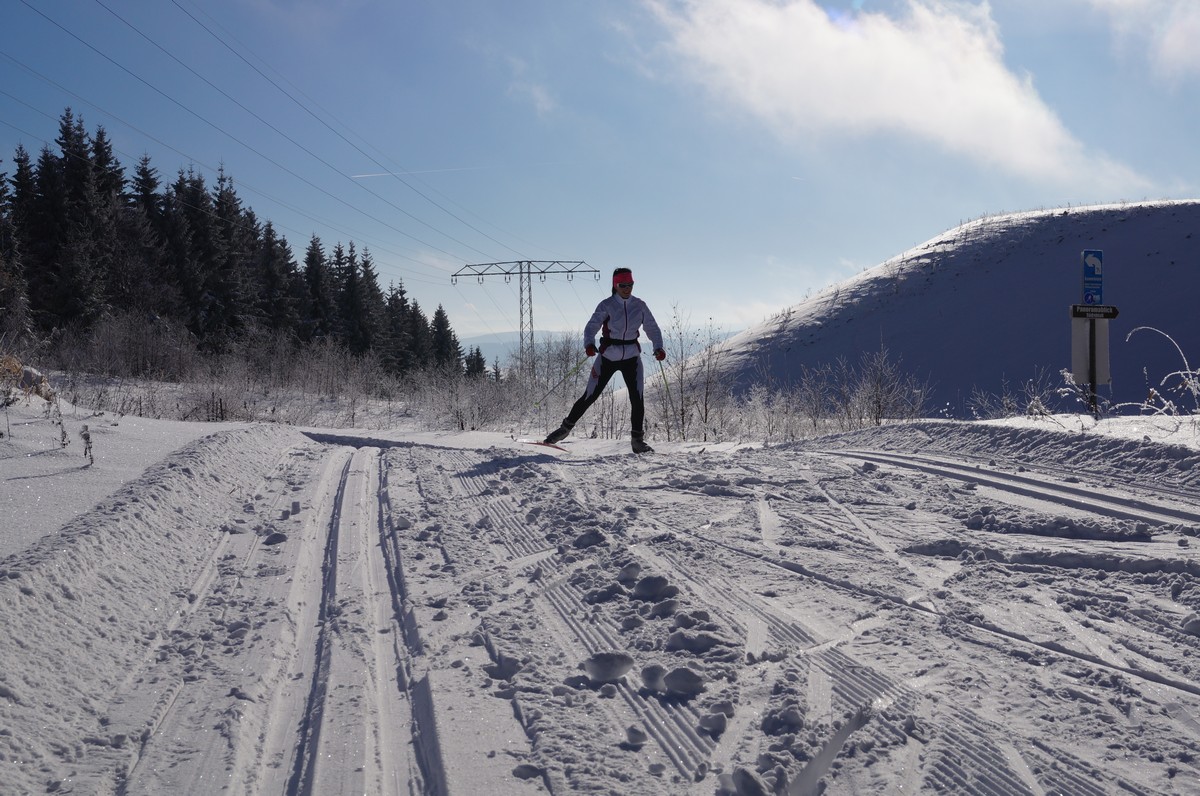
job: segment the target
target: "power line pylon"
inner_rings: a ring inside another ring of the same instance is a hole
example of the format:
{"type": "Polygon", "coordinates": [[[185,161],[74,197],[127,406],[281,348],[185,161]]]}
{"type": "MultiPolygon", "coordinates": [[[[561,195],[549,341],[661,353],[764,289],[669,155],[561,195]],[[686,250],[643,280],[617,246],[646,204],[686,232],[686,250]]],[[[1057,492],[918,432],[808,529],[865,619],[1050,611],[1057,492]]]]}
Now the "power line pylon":
{"type": "Polygon", "coordinates": [[[520,316],[519,368],[533,383],[535,355],[532,289],[532,275],[537,274],[543,283],[549,274],[566,274],[569,281],[578,273],[591,273],[598,281],[599,272],[582,261],[541,261],[523,260],[515,261],[466,265],[451,275],[452,284],[457,284],[458,277],[474,275],[481,285],[488,276],[503,276],[508,283],[515,274],[519,278],[520,316]]]}

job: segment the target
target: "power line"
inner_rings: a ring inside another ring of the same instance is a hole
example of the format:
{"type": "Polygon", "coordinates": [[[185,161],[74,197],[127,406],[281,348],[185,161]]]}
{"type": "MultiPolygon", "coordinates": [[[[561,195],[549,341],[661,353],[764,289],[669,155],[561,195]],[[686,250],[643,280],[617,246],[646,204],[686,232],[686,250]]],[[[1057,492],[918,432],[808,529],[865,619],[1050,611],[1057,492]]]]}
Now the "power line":
{"type": "MultiPolygon", "coordinates": [[[[1,50],[0,55],[49,85],[93,108],[159,145],[204,168],[215,175],[219,173],[219,169],[177,148],[110,111],[91,102],[1,50]]],[[[239,179],[238,184],[243,188],[315,222],[352,237],[357,235],[361,241],[368,237],[332,222],[312,215],[292,204],[239,179]]],[[[0,88],[0,93],[52,121],[55,117],[0,88]]],[[[431,266],[402,253],[390,249],[383,245],[374,248],[426,268],[437,270],[431,266]]],[[[30,132],[4,121],[6,126],[45,144],[50,144],[44,137],[30,132]]],[[[417,277],[410,277],[414,281],[430,285],[443,283],[417,277]]],[[[306,234],[301,231],[279,225],[283,229],[287,229],[302,237],[306,234]]],[[[128,153],[117,150],[131,160],[138,159],[128,153]]]]}
{"type": "MultiPolygon", "coordinates": [[[[337,202],[430,249],[457,260],[452,253],[414,236],[359,208],[313,183],[265,154],[237,136],[194,111],[166,92],[158,88],[81,37],[32,6],[27,0],[21,0],[25,6],[59,29],[150,89],[259,157],[337,202]]],[[[289,142],[341,176],[348,179],[354,179],[336,168],[332,164],[290,136],[266,119],[252,110],[169,52],[153,39],[126,20],[101,0],[96,1],[107,12],[154,46],[226,99],[234,104],[289,142]]],[[[269,83],[278,91],[332,132],[339,138],[380,168],[387,168],[356,144],[334,128],[291,93],[247,59],[213,30],[176,2],[176,7],[269,83]]],[[[486,238],[511,251],[516,250],[474,226],[433,199],[396,173],[391,172],[395,178],[423,199],[465,226],[486,238]]],[[[239,181],[244,187],[265,198],[302,216],[336,229],[332,222],[315,217],[289,203],[251,185],[239,181]]],[[[359,187],[416,221],[443,235],[458,244],[481,253],[481,251],[418,218],[402,208],[398,207],[373,191],[356,182],[359,187]]],[[[186,157],[191,156],[166,144],[133,125],[123,122],[146,137],[186,157]]],[[[422,262],[397,252],[389,252],[394,255],[409,260],[422,267],[438,270],[439,266],[422,262]]],[[[470,212],[430,185],[429,188],[465,211],[470,212]]],[[[551,298],[557,310],[562,314],[562,308],[551,298]]],[[[389,251],[386,246],[377,246],[376,250],[389,251]]],[[[487,291],[488,299],[495,303],[495,298],[487,291]]],[[[29,68],[9,56],[22,68],[29,68]]],[[[358,136],[366,146],[370,144],[358,136]]],[[[486,322],[476,309],[481,321],[486,322]]],[[[114,118],[120,119],[114,114],[108,113],[114,118]]],[[[190,158],[195,162],[201,162],[194,158],[190,158]]],[[[297,256],[301,253],[296,249],[297,256]]],[[[486,223],[486,219],[480,219],[486,223]]]]}
{"type": "Polygon", "coordinates": [[[486,254],[474,247],[437,228],[394,203],[338,169],[319,155],[312,151],[209,80],[139,29],[130,23],[110,8],[101,0],[94,1],[136,33],[154,46],[192,74],[257,120],[341,177],[348,179],[353,184],[369,193],[418,223],[466,248],[481,254],[486,254]]]}
{"type": "Polygon", "coordinates": [[[466,265],[451,276],[452,284],[456,284],[459,276],[474,276],[481,285],[485,278],[491,276],[504,276],[506,282],[510,282],[513,275],[517,275],[519,279],[520,328],[520,367],[533,381],[536,358],[535,354],[532,291],[532,275],[537,274],[544,283],[547,274],[566,274],[569,279],[577,273],[591,273],[597,280],[600,273],[582,261],[536,261],[525,260],[512,262],[498,262],[466,265]]]}
{"type": "Polygon", "coordinates": [[[403,230],[357,207],[324,189],[243,141],[239,138],[185,105],[181,102],[155,86],[39,10],[30,5],[28,0],[20,0],[23,4],[67,34],[181,109],[232,140],[266,161],[332,199],[361,214],[429,248],[456,259],[454,255],[403,230]]]}
{"type": "MultiPolygon", "coordinates": [[[[346,143],[377,166],[386,170],[385,166],[325,121],[260,70],[182,6],[177,0],[173,0],[173,4],[209,34],[290,100],[346,143]]],[[[392,176],[419,196],[466,227],[519,256],[521,253],[478,228],[437,202],[395,172],[389,172],[392,176]]],[[[482,254],[480,250],[455,240],[467,248],[482,254]]],[[[101,0],[95,0],[102,5],[101,0]]],[[[452,240],[456,239],[447,235],[452,240]]]]}

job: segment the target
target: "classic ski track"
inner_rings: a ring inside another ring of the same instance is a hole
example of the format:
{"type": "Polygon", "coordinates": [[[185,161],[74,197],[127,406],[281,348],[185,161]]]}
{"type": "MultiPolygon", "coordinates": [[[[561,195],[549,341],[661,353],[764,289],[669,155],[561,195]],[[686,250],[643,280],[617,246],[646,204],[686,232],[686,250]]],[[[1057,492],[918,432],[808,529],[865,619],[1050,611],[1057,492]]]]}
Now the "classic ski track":
{"type": "MultiPolygon", "coordinates": [[[[948,720],[938,722],[939,731],[948,726],[945,736],[953,741],[930,769],[932,779],[957,792],[983,794],[1031,793],[1022,776],[1010,768],[1003,753],[990,738],[1003,735],[967,711],[954,708],[944,711],[948,720]],[[969,752],[965,757],[979,773],[973,775],[954,761],[962,755],[963,748],[969,752]],[[1006,782],[1004,788],[995,791],[989,783],[998,775],[1006,782]],[[963,728],[971,728],[961,735],[955,735],[963,728]]],[[[856,664],[831,657],[837,650],[821,650],[811,656],[828,676],[844,679],[834,688],[849,706],[868,707],[879,700],[887,704],[897,701],[907,704],[915,703],[920,694],[877,673],[887,688],[876,682],[864,682],[858,677],[844,677],[856,664]]],[[[881,597],[907,609],[940,616],[941,612],[925,605],[911,603],[873,589],[821,576],[801,566],[708,537],[684,527],[672,527],[673,531],[717,545],[731,551],[815,580],[831,588],[881,597]]],[[[971,626],[991,634],[1132,675],[1142,680],[1199,695],[1200,687],[1153,672],[1112,663],[1095,657],[1039,642],[1003,628],[982,623],[966,622],[971,626]]],[[[1073,779],[1057,769],[1063,766],[1079,771],[1084,783],[1110,778],[1065,752],[1047,747],[1042,751],[1058,763],[1055,770],[1042,775],[1047,783],[1061,782],[1068,787],[1073,779]]],[[[841,511],[854,515],[852,510],[828,496],[841,511]]],[[[1114,784],[1130,790],[1130,785],[1118,779],[1114,784]]],[[[769,620],[773,631],[779,628],[779,623],[769,620]]],[[[884,733],[903,731],[891,726],[884,733]]],[[[1065,792],[1086,792],[1069,787],[1065,792]]],[[[687,573],[676,562],[680,574],[687,573]]],[[[865,521],[857,517],[856,525],[865,521]]],[[[737,593],[731,586],[728,593],[737,593]]]]}
{"type": "Polygon", "coordinates": [[[395,544],[395,521],[388,496],[382,450],[369,446],[350,453],[337,480],[328,521],[321,591],[311,652],[293,663],[293,677],[300,677],[305,666],[311,666],[308,695],[293,726],[298,727],[289,764],[290,775],[280,791],[269,785],[263,792],[285,792],[291,796],[353,792],[393,796],[434,792],[442,779],[440,758],[422,738],[426,731],[418,709],[429,701],[418,695],[411,662],[421,651],[415,629],[403,621],[403,577],[395,544]]]}
{"type": "MultiPolygon", "coordinates": [[[[196,710],[206,714],[211,705],[184,704],[183,698],[190,693],[189,684],[204,679],[200,671],[216,638],[197,626],[210,621],[219,627],[225,624],[233,601],[224,597],[214,600],[220,609],[212,612],[210,604],[219,588],[232,597],[238,593],[261,549],[262,537],[256,533],[234,535],[221,531],[199,574],[162,634],[149,648],[140,666],[132,669],[113,696],[109,710],[110,720],[114,725],[143,721],[143,728],[139,742],[132,745],[124,760],[115,765],[115,792],[121,794],[147,792],[139,782],[145,775],[145,762],[156,755],[172,736],[171,726],[195,719],[196,710]],[[113,716],[122,716],[124,702],[136,704],[145,699],[145,686],[135,690],[136,685],[148,681],[164,689],[149,712],[140,716],[130,715],[112,721],[113,716]],[[198,664],[185,664],[178,673],[172,672],[171,650],[190,639],[198,639],[188,649],[188,657],[198,664]],[[240,565],[222,567],[221,562],[228,558],[240,559],[240,565]]],[[[280,465],[259,483],[247,508],[261,525],[271,526],[271,519],[280,512],[280,504],[292,496],[281,488],[272,488],[272,482],[290,483],[301,466],[296,457],[304,452],[302,448],[290,447],[281,452],[280,465]],[[271,500],[263,505],[257,499],[264,494],[271,494],[271,500]]],[[[203,770],[206,764],[221,757],[227,757],[220,733],[212,732],[206,735],[207,744],[187,758],[193,769],[203,770]]],[[[245,525],[249,519],[245,516],[232,520],[233,525],[245,525]]],[[[228,768],[237,769],[236,760],[228,768]]]]}
{"type": "MultiPolygon", "coordinates": [[[[986,456],[963,451],[955,451],[951,453],[906,453],[893,449],[871,451],[893,455],[907,455],[936,462],[946,460],[969,467],[1002,472],[1004,467],[1027,475],[1016,475],[1026,480],[1037,474],[1059,483],[1067,484],[1100,483],[1104,489],[1117,488],[1125,492],[1135,491],[1159,496],[1162,503],[1187,504],[1200,500],[1195,489],[1182,484],[1169,484],[1158,481],[1149,482],[1141,480],[1119,483],[1120,479],[1128,477],[1128,474],[1118,474],[1100,469],[1086,470],[1079,469],[1064,477],[1064,466],[1049,466],[1032,461],[1006,459],[992,455],[986,456]]],[[[1034,478],[1035,483],[1042,482],[1034,478]]]]}
{"type": "MultiPolygon", "coordinates": [[[[408,723],[408,743],[403,744],[406,767],[410,775],[407,793],[441,794],[445,791],[445,765],[437,738],[432,692],[430,688],[424,646],[414,612],[408,598],[405,566],[400,545],[400,533],[413,527],[411,521],[393,506],[391,497],[393,486],[392,470],[387,464],[387,457],[381,456],[379,464],[379,533],[383,567],[390,597],[390,605],[379,604],[380,613],[387,613],[391,620],[390,644],[385,644],[384,658],[395,665],[395,678],[405,697],[406,709],[394,711],[397,715],[404,714],[408,723]]],[[[409,447],[406,458],[410,475],[405,484],[418,492],[415,462],[409,447]]],[[[381,663],[378,675],[383,676],[384,667],[381,663]]]]}
{"type": "Polygon", "coordinates": [[[393,674],[401,664],[397,648],[387,642],[401,635],[382,547],[384,540],[381,506],[379,449],[367,447],[356,451],[343,481],[336,532],[335,576],[330,579],[324,633],[329,633],[328,651],[317,676],[324,677],[319,712],[322,727],[314,735],[312,778],[297,790],[301,793],[350,793],[401,794],[415,778],[408,758],[395,752],[407,748],[410,739],[404,729],[411,721],[407,702],[393,674]]]}
{"type": "Polygon", "coordinates": [[[345,492],[353,459],[352,455],[346,458],[336,485],[331,513],[328,524],[321,570],[322,574],[320,598],[317,602],[316,630],[314,642],[315,651],[311,660],[311,675],[307,676],[309,692],[299,719],[299,729],[290,768],[291,772],[285,791],[290,796],[308,796],[313,793],[316,765],[328,685],[333,638],[332,618],[336,614],[337,562],[341,517],[345,502],[345,492]]]}
{"type": "Polygon", "coordinates": [[[948,478],[976,483],[1016,494],[1115,518],[1139,521],[1158,526],[1174,526],[1182,522],[1200,524],[1200,512],[1156,503],[1132,496],[1116,498],[1094,490],[1065,483],[1017,474],[1000,472],[994,468],[984,469],[981,465],[958,461],[948,457],[933,457],[914,454],[861,450],[831,451],[820,451],[819,455],[859,458],[883,464],[894,465],[948,478]]]}

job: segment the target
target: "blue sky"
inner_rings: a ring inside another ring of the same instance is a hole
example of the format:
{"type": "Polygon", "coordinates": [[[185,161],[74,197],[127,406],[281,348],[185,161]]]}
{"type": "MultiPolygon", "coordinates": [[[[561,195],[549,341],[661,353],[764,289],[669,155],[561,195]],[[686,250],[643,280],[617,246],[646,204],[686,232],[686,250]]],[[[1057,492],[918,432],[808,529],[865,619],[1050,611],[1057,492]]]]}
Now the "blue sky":
{"type": "Polygon", "coordinates": [[[104,126],[129,172],[145,152],[166,180],[192,166],[213,181],[221,164],[260,219],[271,219],[301,257],[311,236],[370,249],[384,285],[398,279],[429,313],[442,303],[460,337],[514,331],[520,323],[517,282],[449,278],[466,264],[520,260],[585,260],[603,279],[551,277],[534,283],[534,319],[538,329],[577,329],[606,293],[612,268],[632,267],[641,294],[665,324],[676,310],[688,325],[738,330],[968,219],[988,214],[1058,206],[1198,196],[1200,118],[1200,3],[1190,0],[1001,0],[989,3],[936,0],[577,0],[161,0],[3,0],[0,65],[0,171],[8,171],[18,142],[34,156],[56,136],[58,118],[69,105],[91,130],[104,126]]]}

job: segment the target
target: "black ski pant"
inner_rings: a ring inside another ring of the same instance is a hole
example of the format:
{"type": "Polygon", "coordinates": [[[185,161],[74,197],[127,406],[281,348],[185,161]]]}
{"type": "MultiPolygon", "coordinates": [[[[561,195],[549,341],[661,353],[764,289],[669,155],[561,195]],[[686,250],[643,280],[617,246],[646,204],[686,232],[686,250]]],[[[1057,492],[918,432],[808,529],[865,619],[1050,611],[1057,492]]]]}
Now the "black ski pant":
{"type": "Polygon", "coordinates": [[[629,394],[631,406],[631,430],[634,437],[643,437],[644,413],[644,401],[642,392],[643,380],[643,373],[641,355],[615,361],[606,359],[602,356],[597,357],[598,363],[594,363],[589,380],[583,394],[575,403],[562,424],[571,429],[600,395],[610,380],[617,372],[621,373],[629,394]]]}

